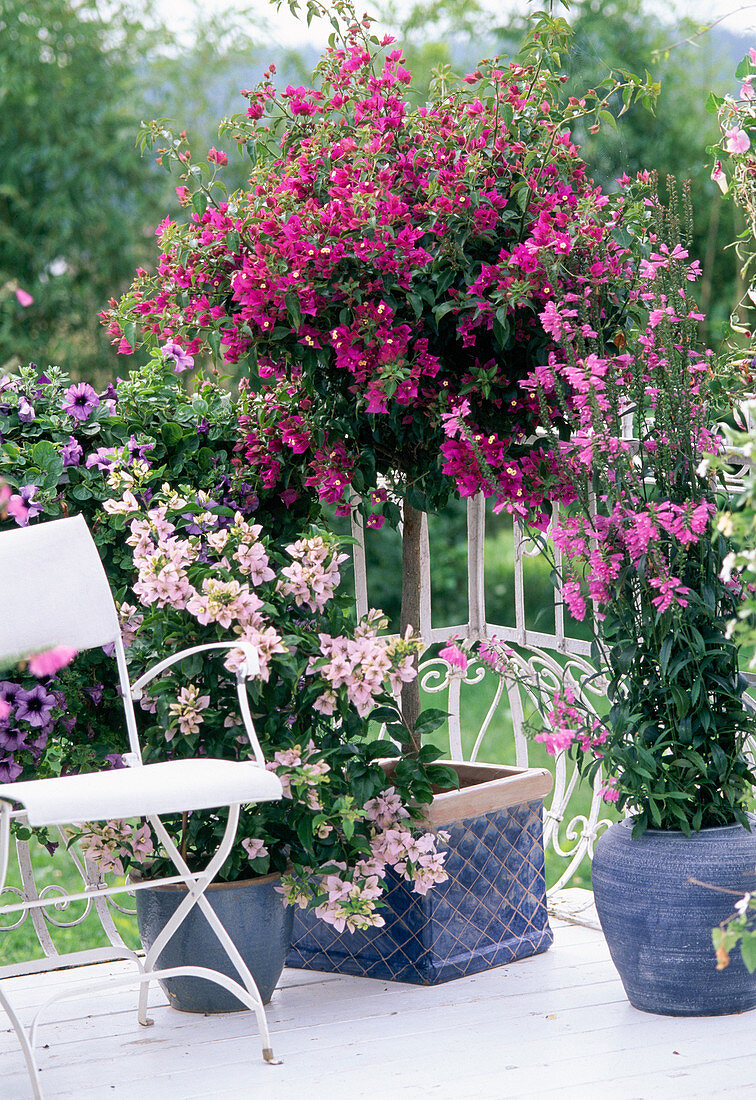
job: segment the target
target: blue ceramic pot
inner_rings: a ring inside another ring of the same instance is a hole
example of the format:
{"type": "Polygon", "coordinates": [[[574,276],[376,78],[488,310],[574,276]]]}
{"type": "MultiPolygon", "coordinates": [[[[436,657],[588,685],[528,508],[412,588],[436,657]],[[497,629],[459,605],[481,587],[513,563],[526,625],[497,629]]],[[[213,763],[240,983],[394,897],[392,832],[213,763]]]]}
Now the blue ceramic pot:
{"type": "MultiPolygon", "coordinates": [[[[206,896],[254,977],[264,1003],[268,1003],[280,977],[291,940],[293,909],[284,907],[282,896],[275,889],[280,883],[280,875],[270,875],[243,882],[213,884],[206,891],[206,896]]],[[[185,965],[208,967],[238,981],[239,975],[200,909],[195,907],[158,956],[157,966],[163,968],[185,965]]],[[[226,989],[202,978],[180,976],[158,981],[172,1007],[185,1012],[212,1013],[246,1010],[247,1006],[226,989]]],[[[143,947],[149,949],[187,893],[181,886],[136,890],[138,924],[143,947]]]]}
{"type": "Polygon", "coordinates": [[[703,830],[687,838],[683,833],[650,830],[633,841],[631,820],[611,826],[597,841],[592,871],[596,907],[610,952],[632,1006],[645,1011],[674,1016],[711,1016],[741,1012],[756,1006],[756,973],[750,976],[737,951],[726,969],[717,971],[711,930],[733,912],[734,895],[695,884],[692,879],[731,891],[746,892],[756,885],[756,829],[752,833],[739,825],[703,830]]]}

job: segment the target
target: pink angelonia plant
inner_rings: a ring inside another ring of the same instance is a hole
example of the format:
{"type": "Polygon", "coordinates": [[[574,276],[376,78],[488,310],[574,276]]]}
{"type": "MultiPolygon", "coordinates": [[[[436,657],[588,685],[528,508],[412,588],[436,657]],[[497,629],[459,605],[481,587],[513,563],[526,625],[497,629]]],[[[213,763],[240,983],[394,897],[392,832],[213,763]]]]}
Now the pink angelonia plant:
{"type": "MultiPolygon", "coordinates": [[[[739,648],[729,628],[745,595],[742,584],[726,570],[729,548],[722,529],[713,526],[718,494],[727,491],[714,459],[724,447],[715,425],[728,405],[725,382],[712,351],[698,347],[697,325],[701,317],[690,289],[699,272],[684,244],[684,227],[673,207],[663,209],[653,187],[642,186],[650,216],[643,232],[647,245],[629,297],[639,319],[637,326],[611,334],[602,328],[599,298],[588,284],[579,300],[570,297],[541,314],[555,339],[546,363],[522,383],[546,407],[559,407],[557,422],[542,435],[555,469],[553,477],[544,467],[543,495],[559,504],[547,534],[533,530],[552,563],[564,603],[573,616],[591,623],[596,676],[603,675],[609,711],[596,715],[567,675],[559,691],[541,696],[544,727],[535,733],[552,754],[567,750],[590,779],[603,769],[603,797],[634,816],[636,833],[648,828],[690,831],[747,820],[745,811],[754,777],[745,746],[754,724],[744,702],[746,683],[739,671],[739,648]]],[[[475,429],[461,418],[457,430],[469,438],[475,429]]]]}

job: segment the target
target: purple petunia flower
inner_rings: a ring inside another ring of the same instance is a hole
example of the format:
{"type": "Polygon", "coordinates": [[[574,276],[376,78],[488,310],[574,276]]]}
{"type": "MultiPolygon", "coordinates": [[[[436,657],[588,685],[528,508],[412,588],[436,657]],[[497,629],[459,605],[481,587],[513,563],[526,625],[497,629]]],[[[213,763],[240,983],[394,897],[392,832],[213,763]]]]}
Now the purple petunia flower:
{"type": "Polygon", "coordinates": [[[128,442],[128,448],[130,459],[136,459],[145,460],[147,453],[155,448],[155,444],[150,442],[140,444],[132,433],[128,442]]]}
{"type": "Polygon", "coordinates": [[[83,456],[83,450],[74,436],[70,436],[68,443],[63,445],[60,452],[64,467],[79,465],[83,456]]]}
{"type": "Polygon", "coordinates": [[[29,731],[22,731],[16,728],[10,729],[5,729],[0,725],[0,748],[9,753],[17,752],[18,750],[26,747],[26,739],[29,731]]]}
{"type": "Polygon", "coordinates": [[[119,457],[117,451],[113,448],[101,447],[89,455],[86,460],[85,465],[88,469],[94,466],[102,470],[109,470],[119,457]]]}
{"type": "Polygon", "coordinates": [[[43,685],[39,684],[30,690],[20,692],[17,698],[15,717],[17,721],[25,721],[30,725],[36,727],[45,726],[50,720],[52,708],[55,704],[56,700],[54,695],[46,691],[43,685]]]}
{"type": "Polygon", "coordinates": [[[207,418],[203,417],[198,424],[196,430],[196,435],[207,435],[209,431],[210,426],[209,422],[207,418]]]}
{"type": "Polygon", "coordinates": [[[64,411],[74,418],[82,422],[87,420],[94,408],[100,404],[100,398],[92,386],[87,383],[82,382],[70,385],[63,395],[65,400],[62,407],[64,411]]]}
{"type": "Polygon", "coordinates": [[[9,782],[14,782],[22,772],[22,766],[14,761],[11,756],[6,758],[0,758],[0,782],[4,783],[9,782]]]}
{"type": "Polygon", "coordinates": [[[19,696],[23,690],[20,685],[9,681],[0,681],[0,698],[11,705],[11,707],[15,706],[19,696]]]}
{"type": "Polygon", "coordinates": [[[25,396],[21,395],[19,399],[17,409],[19,420],[25,423],[30,423],[37,417],[34,409],[25,396]]]}
{"type": "Polygon", "coordinates": [[[174,364],[174,372],[180,373],[194,366],[194,357],[190,355],[178,344],[170,340],[160,348],[166,359],[173,360],[174,364]]]}
{"type": "Polygon", "coordinates": [[[28,525],[30,519],[36,518],[43,510],[43,506],[33,498],[39,487],[33,484],[28,484],[20,488],[18,493],[12,496],[7,506],[8,512],[14,516],[18,525],[23,527],[28,525]]]}
{"type": "Polygon", "coordinates": [[[99,683],[91,687],[85,689],[86,693],[90,696],[95,706],[99,706],[102,700],[103,694],[103,683],[99,683]]]}

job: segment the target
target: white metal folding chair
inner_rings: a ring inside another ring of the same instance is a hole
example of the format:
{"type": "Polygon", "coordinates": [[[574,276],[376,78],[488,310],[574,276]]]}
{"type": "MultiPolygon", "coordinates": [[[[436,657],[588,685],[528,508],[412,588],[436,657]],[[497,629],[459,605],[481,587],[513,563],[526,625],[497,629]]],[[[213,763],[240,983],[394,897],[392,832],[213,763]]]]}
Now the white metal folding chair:
{"type": "MultiPolygon", "coordinates": [[[[63,644],[80,650],[113,644],[130,746],[126,769],[4,784],[0,784],[0,894],[4,887],[9,855],[11,817],[20,817],[31,826],[47,826],[122,818],[146,817],[179,873],[141,886],[184,882],[188,892],[143,960],[135,952],[114,950],[113,957],[128,957],[136,963],[138,973],[100,981],[88,987],[93,992],[118,984],[139,983],[138,1021],[147,1027],[147,991],[151,980],[181,974],[208,979],[230,990],[256,1014],[265,1061],[275,1063],[262,1001],[254,979],[203,892],[227,858],[235,838],[241,804],[281,799],[280,779],[267,769],[250,714],[245,681],[259,672],[257,653],[237,640],[193,647],[163,660],[130,685],[116,608],[97,549],[82,517],[57,520],[0,534],[0,662],[63,644]],[[140,699],[142,688],[167,668],[193,653],[242,647],[246,659],[236,678],[240,710],[255,761],[239,762],[202,758],[143,765],[132,699],[140,699]],[[158,970],[154,967],[161,951],[196,905],[201,909],[238,972],[239,982],[204,967],[189,966],[158,970]],[[202,872],[192,872],[160,820],[161,814],[228,806],[228,821],[219,848],[202,872]]],[[[39,1010],[27,1033],[3,992],[0,981],[0,1005],[6,1011],[21,1044],[36,1099],[43,1097],[34,1051],[38,1018],[58,999],[79,995],[64,991],[49,999],[39,1010]]],[[[87,899],[141,888],[138,884],[90,888],[68,900],[87,899]]],[[[35,899],[0,907],[0,915],[55,903],[55,899],[35,899]]]]}

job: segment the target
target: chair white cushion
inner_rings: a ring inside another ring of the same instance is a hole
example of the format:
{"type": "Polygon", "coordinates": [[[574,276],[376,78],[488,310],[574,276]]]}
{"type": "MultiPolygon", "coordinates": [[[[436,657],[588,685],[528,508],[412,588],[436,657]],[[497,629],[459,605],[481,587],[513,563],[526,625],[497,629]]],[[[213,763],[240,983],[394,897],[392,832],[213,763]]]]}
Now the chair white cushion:
{"type": "Polygon", "coordinates": [[[282,785],[277,776],[252,762],[238,762],[206,758],[198,758],[139,765],[129,768],[46,779],[0,784],[0,800],[20,803],[26,810],[29,824],[39,826],[127,818],[205,809],[235,804],[279,800],[282,796],[282,785]]]}

